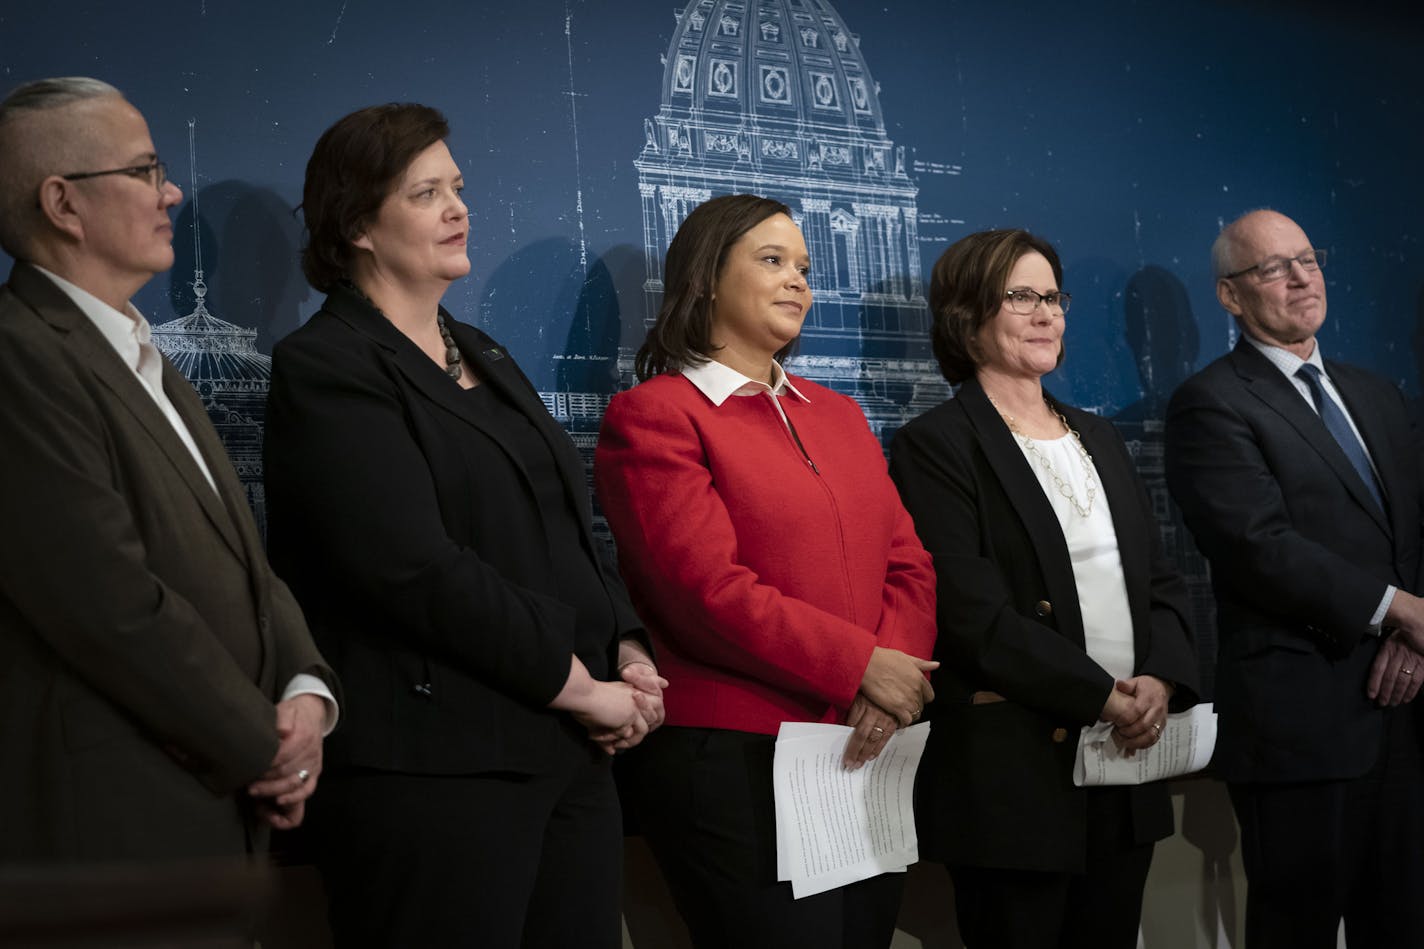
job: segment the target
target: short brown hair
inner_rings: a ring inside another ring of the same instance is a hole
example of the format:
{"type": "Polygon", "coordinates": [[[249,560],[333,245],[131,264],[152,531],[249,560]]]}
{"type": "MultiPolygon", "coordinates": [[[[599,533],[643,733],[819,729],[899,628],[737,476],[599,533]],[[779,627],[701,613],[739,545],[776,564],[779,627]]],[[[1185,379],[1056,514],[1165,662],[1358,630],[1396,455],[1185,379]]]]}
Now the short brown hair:
{"type": "MultiPolygon", "coordinates": [[[[777,213],[791,217],[791,209],[781,202],[747,193],[715,197],[694,208],[674,235],[665,257],[663,304],[635,358],[635,370],[640,382],[661,373],[671,373],[706,362],[711,355],[711,295],[731,248],[747,232],[777,213]]],[[[794,340],[775,354],[780,362],[794,346],[794,340]]]]}
{"type": "Polygon", "coordinates": [[[338,120],[321,135],[306,166],[302,208],[307,230],[307,242],[302,252],[302,268],[309,283],[320,292],[329,292],[341,281],[350,279],[354,240],[362,233],[415,157],[450,134],[447,120],[437,109],[413,103],[393,103],[363,108],[338,120]]]}
{"type": "Polygon", "coordinates": [[[934,354],[947,381],[956,386],[973,376],[982,359],[974,339],[984,325],[998,313],[1003,303],[1009,276],[1018,260],[1028,253],[1036,252],[1046,258],[1061,289],[1062,269],[1058,254],[1048,242],[1022,229],[999,229],[974,233],[952,244],[938,259],[932,270],[929,300],[933,321],[931,336],[934,354]]]}

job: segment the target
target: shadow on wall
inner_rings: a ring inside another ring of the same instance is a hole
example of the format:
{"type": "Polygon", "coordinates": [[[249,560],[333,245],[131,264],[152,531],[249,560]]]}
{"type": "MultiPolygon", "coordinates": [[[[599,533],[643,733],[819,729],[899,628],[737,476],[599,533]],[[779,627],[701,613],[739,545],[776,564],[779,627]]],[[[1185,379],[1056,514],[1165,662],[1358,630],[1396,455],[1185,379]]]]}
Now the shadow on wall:
{"type": "Polygon", "coordinates": [[[1162,420],[1165,415],[1167,403],[1173,391],[1193,372],[1199,352],[1199,334],[1186,287],[1172,272],[1155,265],[1147,265],[1129,277],[1123,296],[1125,340],[1133,354],[1143,396],[1139,401],[1126,407],[1115,416],[1114,421],[1162,420]]]}
{"type": "Polygon", "coordinates": [[[563,375],[561,364],[567,361],[548,344],[549,338],[568,337],[573,333],[573,315],[578,309],[586,278],[577,245],[568,238],[550,238],[536,241],[517,250],[494,268],[483,288],[478,306],[479,326],[514,354],[524,372],[538,389],[549,392],[563,375]],[[554,352],[550,363],[541,363],[535,355],[554,352]]]}
{"type": "MultiPolygon", "coordinates": [[[[258,330],[257,350],[270,354],[273,343],[295,329],[304,320],[303,305],[312,293],[301,271],[299,259],[303,228],[300,216],[278,193],[237,180],[227,180],[201,189],[196,201],[201,241],[204,282],[208,285],[207,308],[216,318],[258,330]]],[[[168,297],[175,316],[187,316],[196,304],[192,287],[197,261],[193,238],[194,200],[185,203],[175,221],[175,263],[169,275],[168,297]]]]}
{"type": "Polygon", "coordinates": [[[555,391],[610,395],[621,389],[618,368],[621,341],[629,328],[636,330],[635,349],[642,341],[642,326],[625,327],[623,313],[636,313],[640,308],[628,305],[642,295],[643,262],[641,249],[625,244],[616,246],[591,263],[579,289],[572,320],[556,372],[555,391]]]}
{"type": "Polygon", "coordinates": [[[1193,372],[1199,353],[1199,334],[1186,288],[1177,276],[1157,265],[1147,265],[1129,277],[1122,295],[1125,340],[1133,356],[1143,396],[1113,416],[1147,490],[1158,523],[1164,551],[1186,580],[1189,602],[1189,625],[1197,647],[1203,699],[1209,700],[1213,692],[1217,646],[1214,603],[1208,564],[1197,548],[1169,494],[1165,477],[1163,423],[1172,392],[1193,372]]]}

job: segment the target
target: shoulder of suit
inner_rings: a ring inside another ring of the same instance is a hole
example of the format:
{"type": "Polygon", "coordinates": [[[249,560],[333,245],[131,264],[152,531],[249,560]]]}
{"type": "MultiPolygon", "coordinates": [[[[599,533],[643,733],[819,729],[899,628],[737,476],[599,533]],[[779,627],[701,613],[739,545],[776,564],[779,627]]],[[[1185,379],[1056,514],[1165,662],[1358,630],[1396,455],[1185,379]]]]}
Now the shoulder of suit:
{"type": "Polygon", "coordinates": [[[922,413],[902,426],[901,430],[915,433],[942,427],[967,424],[968,420],[963,404],[952,397],[922,413]]]}
{"type": "Polygon", "coordinates": [[[678,399],[698,390],[680,373],[662,373],[636,384],[628,389],[615,394],[612,398],[628,403],[632,403],[655,399],[678,399]]]}
{"type": "Polygon", "coordinates": [[[1361,385],[1369,385],[1382,389],[1389,389],[1394,390],[1398,388],[1394,383],[1387,378],[1373,371],[1352,363],[1344,362],[1326,358],[1326,369],[1332,378],[1346,379],[1361,385]]]}
{"type": "Polygon", "coordinates": [[[473,341],[483,350],[496,349],[507,355],[508,351],[504,346],[476,325],[462,321],[447,312],[447,327],[457,334],[473,341]]]}
{"type": "Polygon", "coordinates": [[[1239,389],[1241,385],[1241,373],[1235,364],[1232,351],[1220,356],[1204,367],[1186,378],[1172,393],[1169,402],[1168,413],[1170,417],[1172,405],[1181,403],[1185,398],[1200,398],[1204,393],[1220,394],[1227,389],[1239,389]]]}

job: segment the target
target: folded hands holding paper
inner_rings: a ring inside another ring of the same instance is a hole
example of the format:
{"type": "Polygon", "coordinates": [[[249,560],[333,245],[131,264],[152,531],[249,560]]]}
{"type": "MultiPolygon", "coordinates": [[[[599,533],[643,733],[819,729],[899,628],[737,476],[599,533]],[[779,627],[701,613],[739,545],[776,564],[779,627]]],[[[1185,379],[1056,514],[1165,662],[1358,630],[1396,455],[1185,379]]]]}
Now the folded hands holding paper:
{"type": "Polygon", "coordinates": [[[1168,704],[1175,689],[1172,684],[1152,675],[1141,675],[1117,681],[1103,708],[1102,721],[1110,726],[1113,739],[1129,758],[1137,750],[1151,747],[1160,737],[1168,714],[1168,704]]]}
{"type": "Polygon", "coordinates": [[[1113,785],[1134,785],[1190,773],[1204,768],[1210,761],[1216,741],[1216,716],[1212,704],[1201,704],[1185,712],[1169,714],[1159,739],[1148,747],[1135,750],[1120,746],[1114,735],[1115,726],[1109,722],[1100,722],[1082,729],[1074,771],[1074,783],[1078,786],[1113,785]]]}

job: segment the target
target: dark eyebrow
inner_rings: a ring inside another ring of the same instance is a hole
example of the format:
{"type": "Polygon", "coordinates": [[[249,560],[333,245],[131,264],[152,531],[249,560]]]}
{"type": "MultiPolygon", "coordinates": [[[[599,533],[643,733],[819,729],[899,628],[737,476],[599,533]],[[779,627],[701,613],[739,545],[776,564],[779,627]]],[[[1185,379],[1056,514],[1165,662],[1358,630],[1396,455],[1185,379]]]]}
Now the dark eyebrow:
{"type": "MultiPolygon", "coordinates": [[[[787,248],[782,245],[771,243],[759,246],[754,253],[759,254],[768,251],[774,251],[784,255],[788,253],[787,248]]],[[[809,254],[802,259],[809,261],[809,254]]]]}

